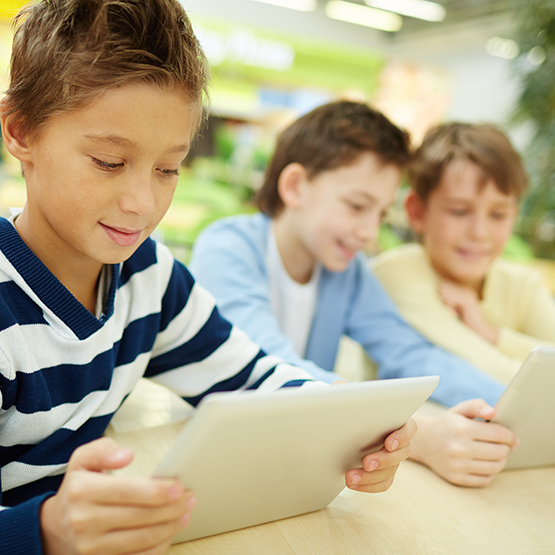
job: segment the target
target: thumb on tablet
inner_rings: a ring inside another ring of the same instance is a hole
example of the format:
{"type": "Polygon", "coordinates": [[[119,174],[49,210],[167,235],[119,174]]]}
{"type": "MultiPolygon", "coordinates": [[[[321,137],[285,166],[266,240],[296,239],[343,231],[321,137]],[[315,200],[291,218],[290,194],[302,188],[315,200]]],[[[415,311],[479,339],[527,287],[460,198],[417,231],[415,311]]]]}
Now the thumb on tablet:
{"type": "Polygon", "coordinates": [[[452,408],[451,410],[471,419],[478,418],[486,420],[490,420],[495,417],[496,412],[494,407],[492,407],[482,399],[474,399],[462,402],[452,408]]]}
{"type": "Polygon", "coordinates": [[[70,458],[67,471],[86,470],[94,472],[101,472],[105,470],[112,470],[122,468],[128,465],[133,458],[133,453],[128,449],[120,447],[115,441],[109,438],[101,438],[85,444],[76,449],[70,458]]]}

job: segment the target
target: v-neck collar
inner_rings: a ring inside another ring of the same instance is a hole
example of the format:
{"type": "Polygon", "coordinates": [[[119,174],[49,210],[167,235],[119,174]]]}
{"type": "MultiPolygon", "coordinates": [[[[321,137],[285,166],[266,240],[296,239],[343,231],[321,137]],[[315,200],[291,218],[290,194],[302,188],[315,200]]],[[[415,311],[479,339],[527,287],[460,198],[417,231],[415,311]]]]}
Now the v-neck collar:
{"type": "Polygon", "coordinates": [[[119,264],[111,265],[110,282],[105,310],[100,319],[96,317],[83,306],[63,284],[59,281],[25,243],[11,222],[4,218],[0,218],[0,249],[13,267],[42,302],[46,306],[81,340],[86,339],[101,328],[106,321],[110,318],[114,311],[115,297],[119,275],[119,264]]]}

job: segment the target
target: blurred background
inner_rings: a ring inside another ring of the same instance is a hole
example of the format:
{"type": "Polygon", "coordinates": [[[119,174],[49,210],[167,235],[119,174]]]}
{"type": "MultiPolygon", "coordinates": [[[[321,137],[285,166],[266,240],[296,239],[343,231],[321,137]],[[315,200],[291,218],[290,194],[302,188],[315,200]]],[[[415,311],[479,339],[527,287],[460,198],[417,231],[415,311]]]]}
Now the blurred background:
{"type": "MultiPolygon", "coordinates": [[[[171,247],[177,257],[186,262],[196,235],[206,224],[222,216],[254,210],[249,203],[261,181],[278,132],[294,119],[318,105],[339,98],[367,101],[385,113],[392,121],[410,131],[415,146],[430,126],[445,120],[497,123],[507,132],[524,159],[533,183],[523,203],[515,233],[508,245],[505,256],[538,266],[555,287],[555,0],[259,0],[182,0],[209,60],[214,77],[208,123],[182,169],[176,196],[157,233],[171,247]]],[[[0,215],[8,215],[10,207],[24,205],[26,193],[18,165],[2,147],[0,169],[0,215]]],[[[25,2],[18,0],[0,0],[0,89],[6,90],[13,16],[25,2]]],[[[408,238],[400,190],[399,199],[380,235],[378,250],[388,249],[408,238]]]]}

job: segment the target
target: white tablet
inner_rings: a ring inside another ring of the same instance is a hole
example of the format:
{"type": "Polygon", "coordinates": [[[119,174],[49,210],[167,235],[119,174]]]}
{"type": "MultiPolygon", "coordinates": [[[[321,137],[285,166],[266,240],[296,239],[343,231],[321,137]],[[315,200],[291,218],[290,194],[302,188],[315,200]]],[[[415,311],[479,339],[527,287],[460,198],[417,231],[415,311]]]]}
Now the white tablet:
{"type": "Polygon", "coordinates": [[[327,506],[345,488],[344,475],[347,470],[360,466],[364,455],[381,447],[386,436],[403,425],[435,389],[439,381],[437,376],[365,382],[329,387],[287,388],[268,393],[254,392],[216,393],[205,398],[155,472],[155,476],[178,476],[184,485],[194,491],[197,501],[189,525],[175,536],[174,543],[220,533],[313,511],[327,506]]]}
{"type": "Polygon", "coordinates": [[[509,455],[506,469],[551,465],[555,464],[555,434],[552,427],[555,423],[555,348],[547,347],[538,347],[531,352],[509,385],[497,404],[497,414],[495,420],[514,431],[520,437],[520,442],[514,452],[509,455]]]}

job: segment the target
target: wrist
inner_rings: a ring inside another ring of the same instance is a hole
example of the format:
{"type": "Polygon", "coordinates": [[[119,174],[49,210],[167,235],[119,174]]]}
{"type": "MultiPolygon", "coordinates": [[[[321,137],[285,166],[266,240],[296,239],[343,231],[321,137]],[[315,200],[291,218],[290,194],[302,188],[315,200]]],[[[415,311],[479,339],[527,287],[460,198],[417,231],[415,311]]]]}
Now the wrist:
{"type": "Polygon", "coordinates": [[[56,523],[51,520],[56,518],[54,514],[55,512],[55,496],[53,495],[44,501],[41,506],[39,516],[40,528],[40,532],[43,555],[47,555],[62,554],[61,550],[56,548],[57,541],[55,532],[53,531],[53,527],[56,523]]]}
{"type": "Polygon", "coordinates": [[[499,329],[492,325],[486,320],[484,316],[478,313],[471,318],[463,318],[463,322],[471,329],[477,333],[489,342],[495,345],[497,343],[499,336],[499,329]]]}
{"type": "Polygon", "coordinates": [[[415,435],[411,441],[411,452],[410,459],[420,463],[425,464],[426,440],[430,424],[434,419],[432,416],[415,413],[412,418],[416,422],[418,429],[415,435]]]}
{"type": "Polygon", "coordinates": [[[495,327],[484,322],[482,326],[477,330],[479,334],[483,337],[489,342],[494,345],[498,343],[497,342],[499,337],[499,330],[495,327]]]}
{"type": "Polygon", "coordinates": [[[491,334],[489,339],[488,340],[494,345],[496,345],[499,339],[499,331],[497,328],[493,327],[491,327],[491,334]]]}

